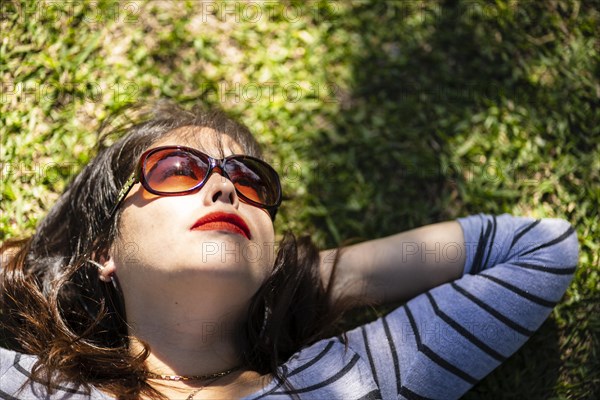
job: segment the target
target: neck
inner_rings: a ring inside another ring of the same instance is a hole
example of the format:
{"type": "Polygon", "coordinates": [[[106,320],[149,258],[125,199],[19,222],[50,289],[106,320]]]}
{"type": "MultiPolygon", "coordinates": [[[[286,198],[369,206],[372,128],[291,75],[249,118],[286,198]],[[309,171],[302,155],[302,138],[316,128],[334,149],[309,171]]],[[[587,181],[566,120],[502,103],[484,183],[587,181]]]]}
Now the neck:
{"type": "Polygon", "coordinates": [[[228,370],[241,365],[239,336],[247,317],[247,308],[249,296],[240,296],[242,300],[223,294],[240,293],[219,287],[218,293],[198,289],[197,285],[178,284],[175,291],[166,290],[159,295],[147,296],[138,296],[134,299],[126,300],[126,310],[132,338],[131,347],[132,354],[139,354],[143,349],[143,342],[149,346],[150,354],[147,360],[147,367],[150,372],[171,375],[207,375],[228,370]]]}

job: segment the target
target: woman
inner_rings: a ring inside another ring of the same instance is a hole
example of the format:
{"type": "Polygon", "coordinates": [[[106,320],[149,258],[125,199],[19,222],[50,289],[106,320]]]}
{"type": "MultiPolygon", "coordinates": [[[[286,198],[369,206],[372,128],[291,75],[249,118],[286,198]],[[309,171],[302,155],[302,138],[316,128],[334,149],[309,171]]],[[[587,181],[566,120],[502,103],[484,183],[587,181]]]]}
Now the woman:
{"type": "Polygon", "coordinates": [[[125,136],[100,152],[94,160],[76,177],[30,239],[6,245],[21,248],[2,269],[2,322],[11,350],[0,349],[0,397],[11,398],[233,398],[375,398],[458,398],[519,348],[542,323],[566,289],[576,268],[578,248],[575,232],[566,221],[479,215],[429,226],[338,250],[318,251],[307,238],[296,240],[289,234],[275,247],[273,221],[281,200],[279,177],[261,158],[258,146],[247,129],[221,114],[196,109],[190,112],[162,103],[151,118],[127,127],[125,136]],[[380,304],[412,299],[383,318],[338,336],[331,336],[333,323],[349,305],[380,304]]]}

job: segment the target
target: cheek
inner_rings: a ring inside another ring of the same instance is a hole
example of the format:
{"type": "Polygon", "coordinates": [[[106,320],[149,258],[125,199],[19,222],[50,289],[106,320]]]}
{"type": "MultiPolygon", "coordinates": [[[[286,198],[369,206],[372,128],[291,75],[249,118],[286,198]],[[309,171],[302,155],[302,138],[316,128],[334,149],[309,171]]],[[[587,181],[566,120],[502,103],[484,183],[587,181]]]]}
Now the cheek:
{"type": "Polygon", "coordinates": [[[254,222],[252,228],[254,232],[254,238],[241,247],[242,258],[246,260],[249,264],[254,265],[253,269],[258,277],[263,280],[271,273],[274,263],[275,236],[273,224],[269,215],[262,210],[249,206],[243,205],[241,210],[246,219],[254,222]]]}
{"type": "Polygon", "coordinates": [[[117,267],[117,272],[122,272],[123,268],[122,267],[129,264],[136,263],[139,261],[140,253],[140,246],[139,239],[135,237],[135,232],[131,232],[120,222],[117,236],[113,242],[110,251],[110,255],[117,267]]]}
{"type": "Polygon", "coordinates": [[[117,265],[124,266],[132,266],[144,264],[149,259],[157,257],[160,253],[162,246],[168,246],[168,240],[172,235],[162,234],[161,236],[160,232],[166,233],[167,227],[165,220],[160,214],[154,213],[147,213],[143,214],[138,211],[142,209],[133,208],[124,210],[119,221],[119,228],[118,235],[113,244],[113,251],[117,265]]]}
{"type": "Polygon", "coordinates": [[[261,244],[263,258],[261,263],[262,271],[264,275],[263,278],[268,277],[272,271],[274,265],[277,247],[275,242],[273,226],[269,219],[269,224],[263,237],[265,238],[261,244]]]}

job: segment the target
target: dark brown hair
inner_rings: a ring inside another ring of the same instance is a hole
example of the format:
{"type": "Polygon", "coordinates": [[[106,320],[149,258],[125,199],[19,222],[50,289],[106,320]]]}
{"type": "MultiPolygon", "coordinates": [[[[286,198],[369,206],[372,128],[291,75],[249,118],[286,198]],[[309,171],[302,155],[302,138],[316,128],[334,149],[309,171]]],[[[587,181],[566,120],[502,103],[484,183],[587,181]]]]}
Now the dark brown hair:
{"type": "MultiPolygon", "coordinates": [[[[97,156],[75,177],[30,238],[3,244],[0,254],[11,247],[18,250],[0,272],[0,314],[4,343],[15,350],[37,356],[38,360],[32,372],[32,379],[45,384],[50,394],[54,385],[71,382],[89,390],[91,384],[120,398],[134,398],[143,395],[160,398],[160,394],[146,383],[145,361],[149,354],[149,348],[137,355],[130,355],[123,301],[117,286],[100,282],[96,269],[85,261],[107,250],[118,233],[119,211],[113,219],[109,214],[120,190],[131,173],[141,153],[156,141],[178,128],[186,126],[208,127],[235,140],[250,156],[261,157],[259,146],[247,128],[218,111],[208,111],[200,107],[187,111],[169,102],[160,102],[149,112],[138,112],[133,120],[102,135],[97,156]],[[101,144],[120,135],[118,140],[109,147],[101,144]]],[[[270,373],[284,380],[276,368],[302,347],[326,336],[334,320],[340,316],[330,297],[333,276],[325,289],[319,270],[319,252],[308,237],[297,239],[287,232],[280,244],[272,273],[255,295],[251,302],[245,331],[240,333],[240,349],[246,367],[263,374],[270,373]]]]}

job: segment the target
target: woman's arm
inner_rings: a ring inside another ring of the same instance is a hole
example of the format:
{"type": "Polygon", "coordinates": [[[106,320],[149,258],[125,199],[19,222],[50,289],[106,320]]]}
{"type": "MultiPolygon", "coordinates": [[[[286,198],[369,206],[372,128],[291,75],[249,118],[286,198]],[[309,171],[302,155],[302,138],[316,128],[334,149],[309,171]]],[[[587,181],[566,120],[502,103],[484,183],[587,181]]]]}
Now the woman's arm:
{"type": "Polygon", "coordinates": [[[516,351],[540,326],[563,295],[572,279],[578,261],[578,241],[574,230],[566,221],[555,219],[536,220],[505,215],[499,216],[476,215],[459,220],[464,236],[465,262],[463,276],[455,281],[438,286],[412,299],[386,316],[347,333],[350,348],[357,352],[369,367],[380,389],[382,398],[458,398],[516,351]]]}
{"type": "MultiPolygon", "coordinates": [[[[441,284],[455,280],[462,276],[465,263],[465,248],[463,232],[458,222],[445,222],[426,226],[383,238],[365,242],[344,248],[341,254],[336,270],[335,284],[333,291],[335,298],[343,297],[353,299],[363,304],[372,303],[380,304],[406,300],[441,284]]],[[[321,252],[321,270],[324,283],[328,284],[335,258],[336,250],[326,250],[321,252]]]]}

